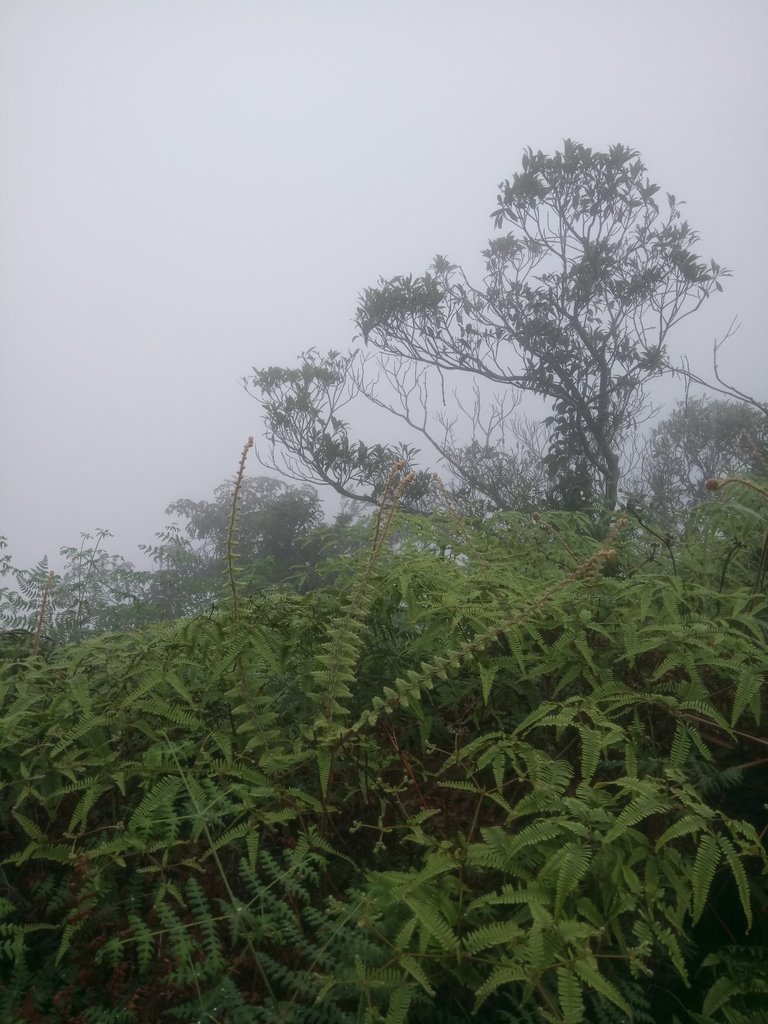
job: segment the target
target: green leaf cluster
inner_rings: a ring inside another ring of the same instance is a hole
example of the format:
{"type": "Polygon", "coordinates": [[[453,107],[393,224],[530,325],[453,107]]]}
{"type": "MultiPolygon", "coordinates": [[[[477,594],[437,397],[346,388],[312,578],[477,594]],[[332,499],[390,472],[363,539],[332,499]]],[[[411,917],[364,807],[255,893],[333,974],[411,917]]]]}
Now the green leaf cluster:
{"type": "MultiPolygon", "coordinates": [[[[425,1024],[430,1021],[646,1022],[759,1022],[768,939],[763,791],[768,779],[765,722],[768,614],[747,573],[713,573],[721,535],[716,527],[692,532],[674,565],[650,554],[644,532],[619,519],[601,542],[588,519],[574,514],[505,515],[477,524],[450,517],[396,517],[390,508],[372,526],[370,545],[329,588],[304,595],[272,589],[202,615],[34,654],[11,642],[0,647],[0,1020],[36,1022],[254,1021],[425,1024]]],[[[734,501],[728,513],[743,525],[744,546],[759,552],[764,534],[747,507],[734,501]]],[[[722,516],[726,501],[701,515],[722,516]]]]}

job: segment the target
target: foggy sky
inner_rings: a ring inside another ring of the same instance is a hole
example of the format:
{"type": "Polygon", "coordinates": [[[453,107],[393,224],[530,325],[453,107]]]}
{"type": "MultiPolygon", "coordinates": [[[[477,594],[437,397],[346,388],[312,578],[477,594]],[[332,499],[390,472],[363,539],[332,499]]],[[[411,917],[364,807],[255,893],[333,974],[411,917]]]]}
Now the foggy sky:
{"type": "Polygon", "coordinates": [[[647,0],[642,4],[610,0],[464,0],[348,0],[0,0],[0,528],[21,566],[78,541],[79,532],[106,526],[116,535],[109,547],[131,559],[165,522],[164,507],[178,497],[202,499],[234,471],[245,437],[260,434],[259,409],[238,383],[253,365],[290,365],[306,347],[345,349],[351,342],[357,296],[381,276],[423,271],[437,251],[472,269],[491,234],[497,184],[518,170],[524,146],[553,153],[567,136],[599,150],[619,142],[638,148],[654,181],[687,201],[686,216],[701,236],[698,252],[734,270],[726,289],[669,337],[673,350],[687,350],[695,367],[708,370],[712,342],[737,315],[744,326],[723,357],[723,370],[738,384],[765,397],[768,374],[768,311],[766,301],[768,6],[763,1],[647,0]]]}

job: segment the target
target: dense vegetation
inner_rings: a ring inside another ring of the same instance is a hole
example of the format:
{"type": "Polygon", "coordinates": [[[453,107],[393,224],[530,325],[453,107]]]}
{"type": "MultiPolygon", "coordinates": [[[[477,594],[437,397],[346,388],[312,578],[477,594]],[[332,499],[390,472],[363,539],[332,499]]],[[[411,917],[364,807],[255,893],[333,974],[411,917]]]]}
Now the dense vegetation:
{"type": "Polygon", "coordinates": [[[687,397],[656,429],[633,469],[625,445],[645,407],[645,385],[666,370],[665,332],[721,285],[722,269],[698,261],[674,196],[662,218],[637,155],[621,146],[601,155],[570,143],[554,158],[527,153],[522,173],[502,186],[496,218],[523,232],[492,244],[485,290],[476,292],[447,261],[422,279],[399,278],[365,294],[358,318],[367,339],[385,354],[378,370],[403,401],[398,414],[433,443],[450,477],[445,484],[415,464],[415,448],[354,442],[338,413],[358,394],[377,399],[352,355],[306,353],[299,368],[255,371],[273,454],[301,486],[245,476],[248,439],[235,478],[206,501],[180,499],[167,510],[177,518],[146,547],[151,572],[106,552],[104,529],[61,551],[65,567],[21,569],[0,554],[0,1020],[18,1024],[144,1024],[156,1021],[287,1024],[491,1024],[759,1024],[768,1020],[768,851],[766,845],[768,654],[768,436],[765,405],[725,385],[713,367],[724,402],[687,397]],[[506,448],[493,440],[511,426],[503,400],[469,408],[474,437],[462,447],[448,420],[441,440],[413,406],[430,396],[420,360],[440,371],[458,367],[552,399],[553,416],[506,448]],[[347,509],[328,525],[311,481],[367,503],[370,516],[347,509]],[[524,369],[495,373],[507,342],[524,369]]]}
{"type": "Polygon", "coordinates": [[[2,1019],[10,1021],[522,1021],[762,1021],[768,959],[764,846],[766,606],[755,590],[768,518],[759,494],[732,484],[733,498],[699,507],[683,537],[664,546],[625,515],[603,525],[578,514],[501,515],[473,525],[456,517],[407,517],[394,512],[407,479],[394,472],[364,553],[327,564],[335,585],[303,594],[273,588],[245,598],[234,574],[234,596],[207,614],[30,654],[27,633],[5,635],[1,675],[2,1019]]]}

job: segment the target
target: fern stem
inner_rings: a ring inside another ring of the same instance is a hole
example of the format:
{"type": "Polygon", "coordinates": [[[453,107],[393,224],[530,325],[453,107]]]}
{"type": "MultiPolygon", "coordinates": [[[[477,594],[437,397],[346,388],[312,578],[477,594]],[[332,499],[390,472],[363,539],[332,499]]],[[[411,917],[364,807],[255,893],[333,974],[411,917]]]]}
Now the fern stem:
{"type": "Polygon", "coordinates": [[[323,644],[325,665],[320,674],[325,691],[323,706],[326,729],[331,725],[340,702],[348,695],[347,683],[352,677],[362,643],[361,636],[364,621],[372,599],[371,575],[383,548],[405,488],[413,481],[414,473],[402,476],[395,487],[395,480],[405,467],[405,460],[400,460],[390,468],[376,518],[371,551],[366,568],[352,589],[346,610],[338,615],[330,627],[328,640],[323,644]]]}
{"type": "Polygon", "coordinates": [[[750,480],[742,477],[733,477],[721,480],[713,479],[707,480],[705,486],[707,490],[716,491],[730,485],[737,484],[742,485],[760,495],[768,501],[768,489],[762,487],[750,480]]]}
{"type": "Polygon", "coordinates": [[[405,467],[405,460],[400,460],[391,466],[386,480],[383,494],[378,506],[369,566],[373,564],[377,557],[387,533],[391,519],[398,502],[405,482],[401,480],[392,500],[386,520],[384,514],[387,507],[387,500],[394,483],[395,478],[405,467]]]}
{"type": "Polygon", "coordinates": [[[47,577],[42,596],[36,631],[33,644],[32,653],[38,654],[42,638],[42,633],[46,609],[51,588],[54,577],[54,572],[50,571],[47,577]]]}
{"type": "Polygon", "coordinates": [[[238,609],[238,591],[235,570],[235,558],[234,551],[238,514],[239,495],[244,475],[246,461],[248,452],[254,444],[254,436],[249,436],[242,450],[235,482],[231,503],[226,546],[227,571],[232,597],[234,619],[237,619],[238,609]]]}

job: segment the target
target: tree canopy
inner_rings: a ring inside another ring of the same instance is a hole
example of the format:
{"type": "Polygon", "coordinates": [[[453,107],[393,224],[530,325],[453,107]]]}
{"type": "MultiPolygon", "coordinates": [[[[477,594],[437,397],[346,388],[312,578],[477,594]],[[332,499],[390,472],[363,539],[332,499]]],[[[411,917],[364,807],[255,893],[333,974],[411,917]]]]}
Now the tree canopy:
{"type": "Polygon", "coordinates": [[[682,402],[653,430],[636,488],[638,498],[670,526],[678,521],[684,510],[702,502],[707,497],[706,482],[712,478],[740,476],[768,476],[768,417],[755,407],[733,400],[714,400],[704,397],[691,397],[682,402]]]}
{"type": "Polygon", "coordinates": [[[616,506],[623,446],[647,410],[647,385],[670,368],[666,343],[671,329],[697,310],[728,273],[713,260],[705,262],[696,255],[698,236],[682,216],[681,204],[671,193],[659,204],[660,187],[652,183],[637,152],[619,144],[602,153],[568,140],[554,156],[525,151],[521,171],[501,183],[492,220],[499,233],[484,252],[485,276],[474,286],[461,268],[439,255],[423,276],[401,275],[364,290],[356,318],[364,353],[332,354],[326,359],[306,352],[297,371],[273,367],[254,371],[249,383],[263,408],[271,450],[271,462],[303,480],[334,486],[340,493],[374,500],[382,471],[369,446],[353,440],[340,412],[360,394],[391,410],[426,439],[454,477],[481,488],[484,475],[471,479],[477,458],[466,458],[467,443],[458,444],[451,415],[438,412],[436,431],[425,410],[436,399],[425,371],[438,371],[444,408],[443,374],[459,373],[504,389],[496,397],[468,410],[479,449],[520,459],[531,450],[514,435],[511,449],[503,448],[513,406],[521,393],[533,393],[550,403],[544,459],[551,482],[565,505],[616,506]],[[394,400],[377,389],[384,384],[394,400]]]}

